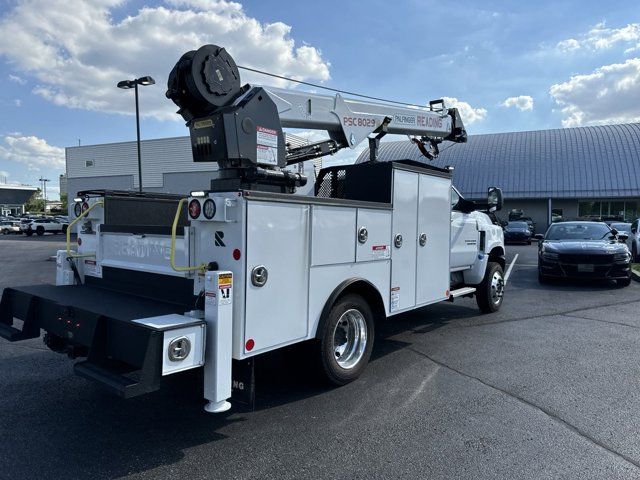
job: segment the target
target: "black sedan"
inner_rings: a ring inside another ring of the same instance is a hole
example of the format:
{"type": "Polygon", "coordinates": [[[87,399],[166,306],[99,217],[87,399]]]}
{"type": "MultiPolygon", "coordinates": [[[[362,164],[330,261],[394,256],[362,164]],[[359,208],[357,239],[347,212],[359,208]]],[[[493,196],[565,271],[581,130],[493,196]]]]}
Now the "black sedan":
{"type": "Polygon", "coordinates": [[[522,243],[531,244],[532,232],[529,225],[526,221],[509,221],[504,227],[504,237],[505,243],[522,243]]]}
{"type": "Polygon", "coordinates": [[[552,224],[544,236],[540,235],[540,239],[538,251],[538,265],[539,281],[543,283],[551,278],[608,279],[617,281],[618,285],[625,286],[630,285],[631,277],[631,271],[630,267],[631,255],[625,243],[626,237],[604,223],[583,221],[575,221],[552,224]]]}

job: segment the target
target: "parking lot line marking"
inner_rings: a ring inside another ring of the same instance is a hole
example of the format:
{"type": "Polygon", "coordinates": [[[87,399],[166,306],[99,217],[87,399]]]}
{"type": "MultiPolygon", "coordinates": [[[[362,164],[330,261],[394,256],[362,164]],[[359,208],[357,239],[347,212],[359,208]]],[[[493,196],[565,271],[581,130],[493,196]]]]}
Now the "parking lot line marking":
{"type": "Polygon", "coordinates": [[[506,273],[505,276],[504,281],[505,285],[507,284],[513,268],[519,255],[520,254],[516,254],[508,268],[506,273]]]}

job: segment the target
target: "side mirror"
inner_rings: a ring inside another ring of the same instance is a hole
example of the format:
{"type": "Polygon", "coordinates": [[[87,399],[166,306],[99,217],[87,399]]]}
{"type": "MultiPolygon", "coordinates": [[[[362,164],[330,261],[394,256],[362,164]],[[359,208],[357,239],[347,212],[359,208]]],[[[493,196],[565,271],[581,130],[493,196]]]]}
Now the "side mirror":
{"type": "Polygon", "coordinates": [[[615,236],[615,235],[619,235],[617,234],[619,233],[617,229],[613,228],[611,228],[611,234],[615,236]]]}
{"type": "Polygon", "coordinates": [[[503,205],[503,199],[502,190],[497,187],[490,187],[488,190],[487,203],[489,207],[489,211],[498,211],[502,209],[503,205]]]}
{"type": "Polygon", "coordinates": [[[535,234],[533,238],[540,241],[544,240],[544,235],[542,234],[535,234]]]}
{"type": "Polygon", "coordinates": [[[628,235],[624,233],[621,233],[617,235],[619,242],[624,243],[628,239],[628,235]]]}

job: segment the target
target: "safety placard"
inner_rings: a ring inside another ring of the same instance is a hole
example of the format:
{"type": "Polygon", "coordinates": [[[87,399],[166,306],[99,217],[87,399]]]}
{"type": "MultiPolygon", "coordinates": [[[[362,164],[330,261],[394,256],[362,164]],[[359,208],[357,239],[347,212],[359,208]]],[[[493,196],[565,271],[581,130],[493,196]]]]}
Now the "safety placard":
{"type": "Polygon", "coordinates": [[[257,154],[256,158],[258,163],[273,165],[277,165],[278,161],[278,132],[275,130],[267,128],[258,125],[256,129],[257,139],[257,154]]]}
{"type": "Polygon", "coordinates": [[[218,304],[222,305],[231,303],[232,273],[224,273],[218,275],[218,289],[219,293],[218,304]]]}
{"type": "Polygon", "coordinates": [[[390,258],[390,250],[388,245],[376,245],[372,246],[372,258],[375,259],[381,259],[390,258]]]}

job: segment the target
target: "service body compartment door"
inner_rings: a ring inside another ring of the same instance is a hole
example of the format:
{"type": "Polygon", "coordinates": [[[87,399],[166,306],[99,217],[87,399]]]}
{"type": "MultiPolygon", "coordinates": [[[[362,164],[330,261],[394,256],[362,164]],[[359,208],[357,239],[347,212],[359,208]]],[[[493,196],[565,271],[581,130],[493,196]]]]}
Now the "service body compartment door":
{"type": "Polygon", "coordinates": [[[419,305],[436,302],[447,298],[450,276],[449,258],[450,238],[450,201],[451,183],[450,179],[426,175],[420,175],[419,186],[417,264],[416,293],[416,303],[419,305]]]}
{"type": "Polygon", "coordinates": [[[415,294],[416,266],[418,189],[419,177],[418,173],[394,169],[393,207],[392,222],[391,255],[392,262],[390,304],[390,312],[396,312],[415,307],[416,301],[415,294]]]}
{"type": "Polygon", "coordinates": [[[354,237],[358,237],[358,232],[363,228],[367,235],[357,241],[356,252],[356,262],[387,260],[391,257],[391,221],[392,213],[390,210],[358,208],[356,233],[354,237]]]}
{"type": "Polygon", "coordinates": [[[247,205],[247,226],[245,330],[245,353],[254,353],[263,351],[304,338],[307,334],[308,285],[309,259],[309,205],[277,202],[249,201],[247,205]],[[255,267],[265,267],[267,276],[264,285],[259,287],[253,283],[252,274],[255,267]],[[246,349],[246,342],[251,339],[254,346],[250,351],[246,349]]]}

